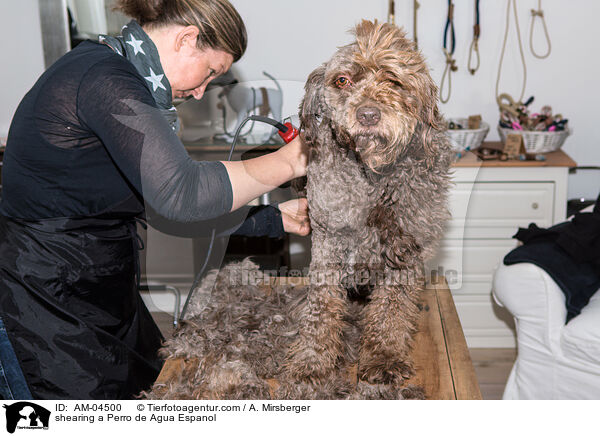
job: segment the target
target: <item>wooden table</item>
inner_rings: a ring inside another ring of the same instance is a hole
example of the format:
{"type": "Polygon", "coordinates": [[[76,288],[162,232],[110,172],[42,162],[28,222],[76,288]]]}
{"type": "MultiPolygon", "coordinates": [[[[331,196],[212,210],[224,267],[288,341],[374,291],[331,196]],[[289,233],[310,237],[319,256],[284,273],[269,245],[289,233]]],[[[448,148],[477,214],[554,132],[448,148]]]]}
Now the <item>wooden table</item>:
{"type": "Polygon", "coordinates": [[[444,279],[441,283],[429,286],[423,293],[422,301],[423,309],[413,351],[413,359],[415,364],[416,374],[410,381],[425,388],[426,399],[445,400],[477,400],[482,398],[474,369],[452,296],[444,279]]]}
{"type": "MultiPolygon", "coordinates": [[[[472,363],[452,296],[443,277],[440,284],[431,284],[423,292],[422,302],[423,308],[413,352],[416,374],[409,382],[424,387],[426,399],[439,400],[477,400],[482,398],[472,363]]],[[[167,360],[156,382],[158,384],[165,384],[189,370],[189,366],[197,366],[197,362],[188,362],[181,359],[167,360]]],[[[275,283],[299,285],[306,284],[305,278],[277,279],[275,283]]],[[[356,371],[349,370],[355,377],[356,371]]],[[[274,379],[268,382],[276,383],[274,379]]]]}

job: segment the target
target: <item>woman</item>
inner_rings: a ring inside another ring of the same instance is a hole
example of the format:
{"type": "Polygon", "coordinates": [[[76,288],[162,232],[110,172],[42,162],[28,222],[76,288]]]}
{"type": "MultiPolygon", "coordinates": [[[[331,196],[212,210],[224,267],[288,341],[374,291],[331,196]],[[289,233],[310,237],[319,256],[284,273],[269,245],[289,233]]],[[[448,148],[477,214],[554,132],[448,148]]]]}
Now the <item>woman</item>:
{"type": "Polygon", "coordinates": [[[0,394],[6,398],[67,399],[127,399],[152,385],[162,365],[157,353],[162,337],[137,292],[137,256],[135,220],[146,215],[150,223],[179,223],[176,233],[192,232],[218,225],[219,233],[229,233],[236,228],[244,233],[278,235],[283,229],[305,235],[309,231],[305,203],[291,202],[280,205],[281,213],[270,207],[251,211],[254,219],[240,225],[240,216],[249,211],[241,208],[250,200],[305,172],[305,150],[298,139],[269,155],[243,162],[192,162],[175,133],[176,117],[171,101],[173,97],[201,98],[208,83],[241,57],[246,47],[246,32],[241,18],[227,0],[120,0],[120,8],[135,19],[123,29],[122,38],[100,37],[100,42],[85,41],[50,67],[23,99],[12,121],[4,159],[2,200],[0,208],[0,358],[6,376],[0,380],[0,394]]]}

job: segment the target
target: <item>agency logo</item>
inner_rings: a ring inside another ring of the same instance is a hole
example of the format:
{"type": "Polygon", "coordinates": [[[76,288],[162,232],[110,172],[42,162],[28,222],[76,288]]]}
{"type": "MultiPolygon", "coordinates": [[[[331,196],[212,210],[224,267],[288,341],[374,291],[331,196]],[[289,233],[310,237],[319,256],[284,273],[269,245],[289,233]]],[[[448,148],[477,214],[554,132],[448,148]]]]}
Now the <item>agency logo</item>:
{"type": "Polygon", "coordinates": [[[6,410],[6,428],[9,433],[14,433],[16,429],[48,429],[50,416],[51,412],[43,407],[31,402],[22,401],[7,405],[2,405],[6,410]]]}

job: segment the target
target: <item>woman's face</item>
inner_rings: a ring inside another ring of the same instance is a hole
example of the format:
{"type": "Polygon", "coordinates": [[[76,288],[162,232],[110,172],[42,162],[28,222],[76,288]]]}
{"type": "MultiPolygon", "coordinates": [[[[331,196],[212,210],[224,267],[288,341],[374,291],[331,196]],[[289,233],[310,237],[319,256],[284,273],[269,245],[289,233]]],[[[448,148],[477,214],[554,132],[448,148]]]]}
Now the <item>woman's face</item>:
{"type": "Polygon", "coordinates": [[[202,98],[207,85],[215,78],[229,70],[233,62],[233,56],[223,51],[209,48],[201,49],[194,46],[183,50],[179,54],[171,76],[168,75],[174,98],[184,98],[191,96],[198,100],[202,98]]]}

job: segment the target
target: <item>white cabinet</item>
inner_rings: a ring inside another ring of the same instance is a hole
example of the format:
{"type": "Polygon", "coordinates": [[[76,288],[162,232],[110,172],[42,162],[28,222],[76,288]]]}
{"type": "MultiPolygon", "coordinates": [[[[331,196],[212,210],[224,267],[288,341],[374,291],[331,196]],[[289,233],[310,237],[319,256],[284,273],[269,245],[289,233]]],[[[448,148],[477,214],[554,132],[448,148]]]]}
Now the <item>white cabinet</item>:
{"type": "Polygon", "coordinates": [[[491,288],[494,269],[517,243],[512,237],[520,227],[526,227],[532,222],[541,227],[547,227],[566,219],[566,204],[568,168],[576,165],[564,152],[548,153],[546,162],[478,162],[470,152],[454,166],[453,177],[454,184],[450,197],[450,208],[452,216],[443,239],[440,244],[437,256],[428,263],[428,269],[444,274],[448,280],[469,347],[513,347],[515,343],[511,316],[492,301],[491,288]]]}

